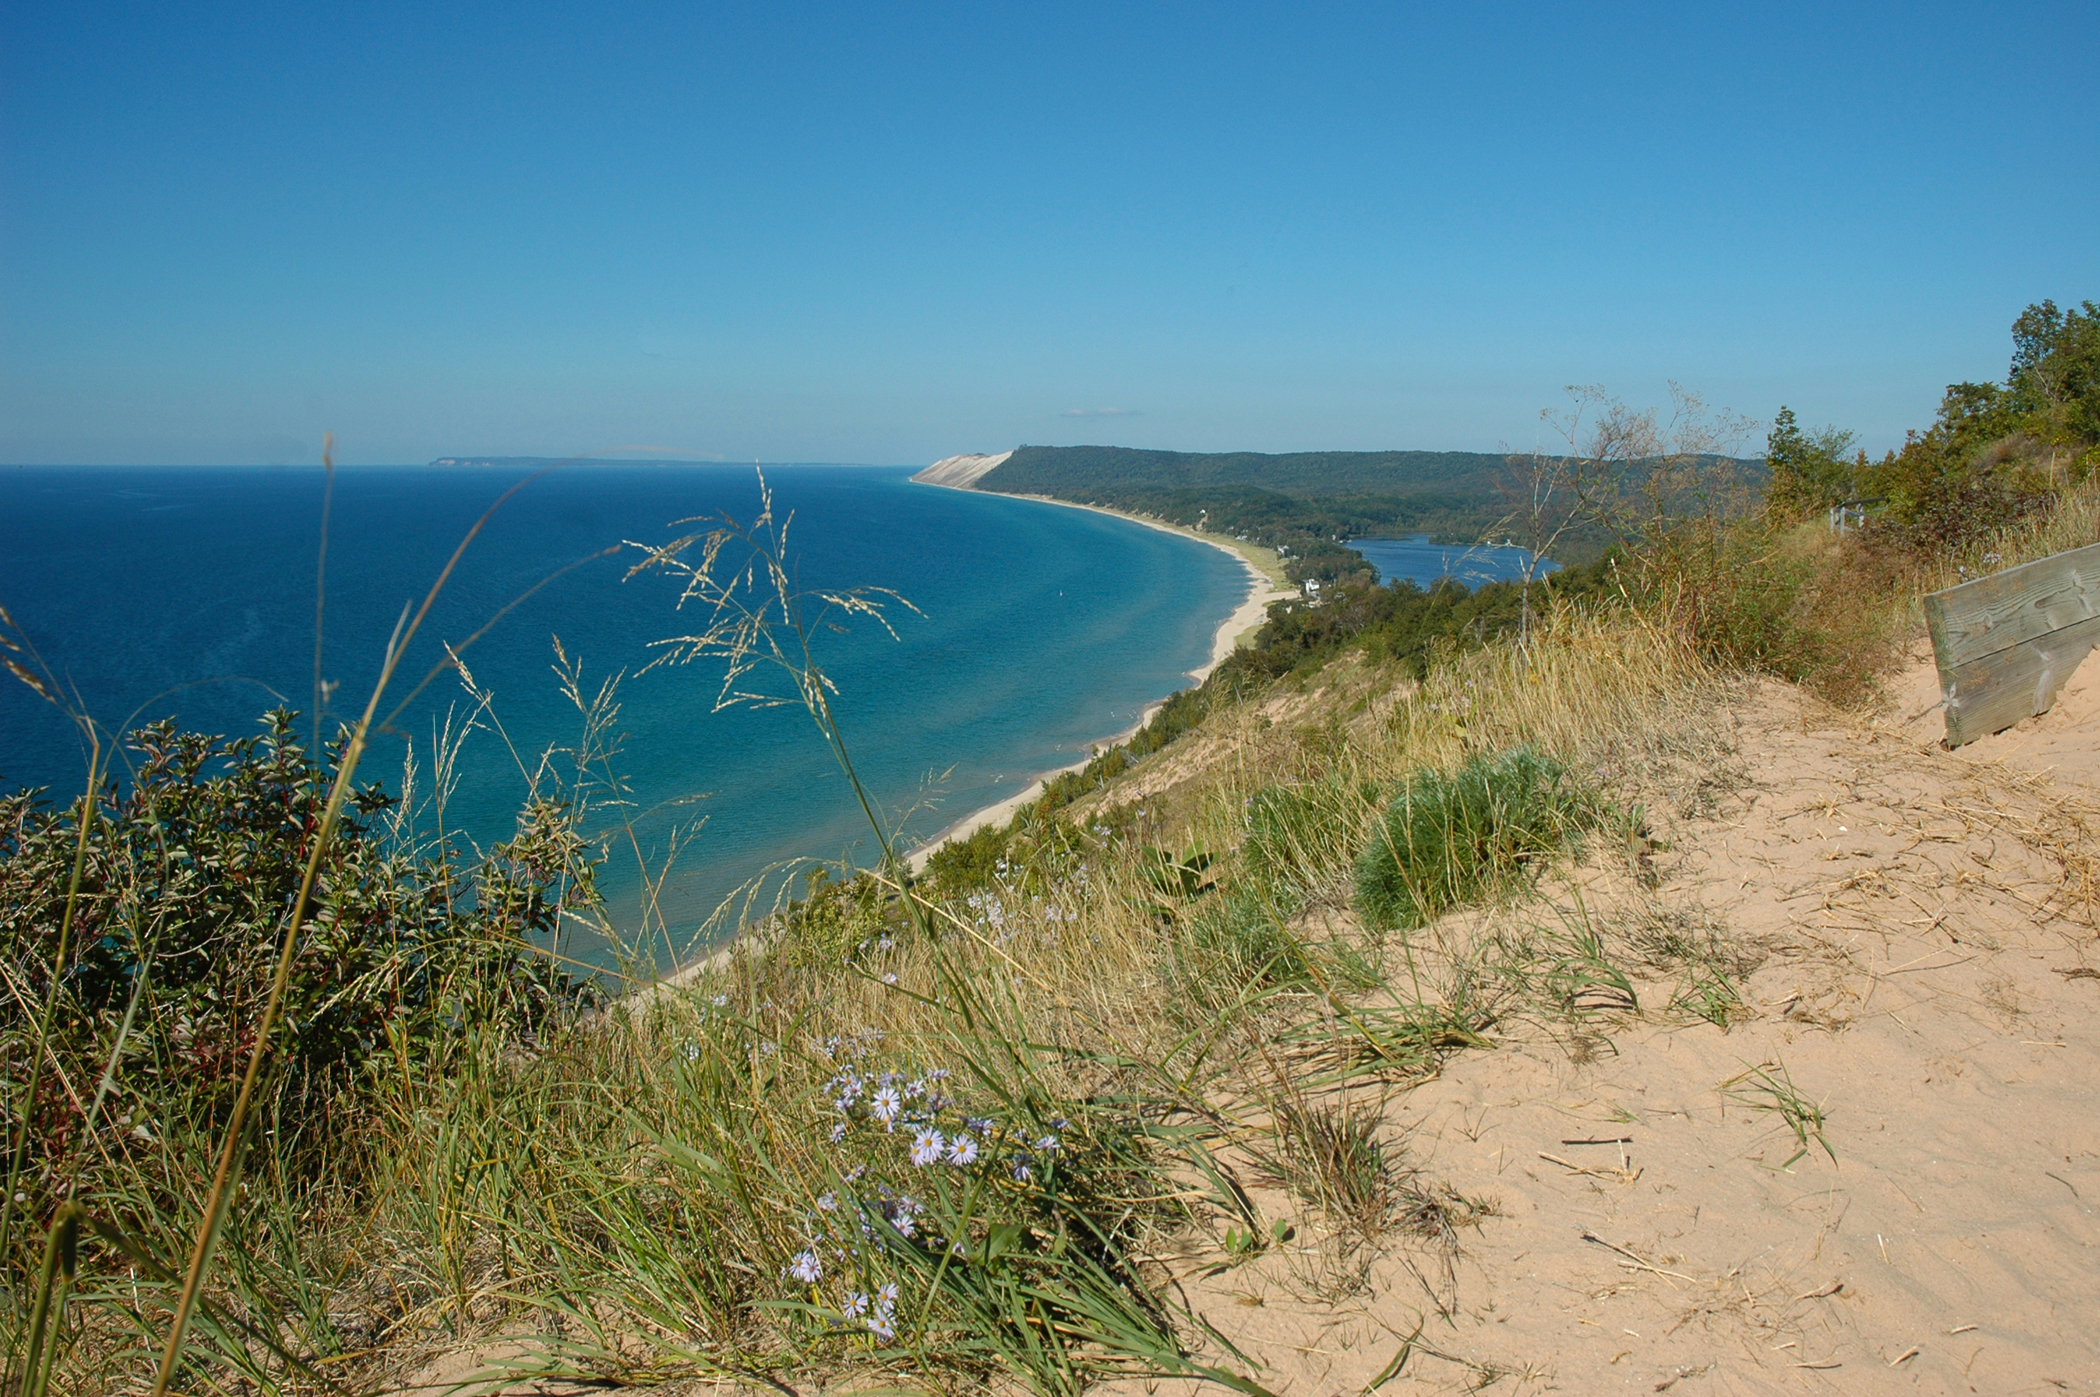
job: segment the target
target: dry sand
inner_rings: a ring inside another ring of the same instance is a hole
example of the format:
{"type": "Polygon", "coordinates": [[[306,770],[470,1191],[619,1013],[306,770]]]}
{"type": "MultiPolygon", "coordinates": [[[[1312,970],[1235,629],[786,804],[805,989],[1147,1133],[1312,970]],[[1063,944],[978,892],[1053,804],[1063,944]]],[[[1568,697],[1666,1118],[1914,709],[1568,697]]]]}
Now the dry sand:
{"type": "MultiPolygon", "coordinates": [[[[2092,902],[2099,809],[2087,799],[2100,727],[2100,666],[2088,666],[2048,716],[1953,754],[1911,708],[1882,723],[1831,713],[1778,683],[1760,686],[1735,711],[1740,788],[1713,813],[1679,823],[1652,891],[1599,862],[1575,873],[1557,903],[1567,918],[1663,914],[1714,930],[1761,964],[1741,983],[1752,1017],[1728,1031],[1666,1012],[1677,978],[1633,970],[1643,1014],[1602,1014],[1586,1033],[1551,1024],[1497,1024],[1497,1050],[1460,1053],[1439,1077],[1386,1100],[1384,1138],[1425,1178],[1493,1208],[1452,1247],[1392,1238],[1344,1265],[1332,1247],[1300,1242],[1227,1270],[1216,1253],[1189,1257],[1178,1278],[1198,1311],[1252,1361],[1255,1379],[1286,1397],[1365,1393],[1419,1328],[1416,1349],[1379,1392],[2100,1393],[2100,959],[2092,902]],[[1745,1072],[1789,1076],[1825,1122],[1806,1152],[1745,1072]]],[[[1304,1207],[1273,1195],[1274,1216],[1304,1207]]]]}
{"type": "Polygon", "coordinates": [[[967,489],[973,487],[975,482],[1007,460],[1013,453],[1009,451],[995,454],[961,454],[944,458],[914,475],[915,482],[967,489]]]}
{"type": "MultiPolygon", "coordinates": [[[[2070,674],[2050,711],[1958,749],[1967,760],[2002,761],[2025,769],[2053,775],[2060,784],[2091,792],[2100,786],[2100,664],[2089,659],[2070,674]]],[[[1892,707],[1906,734],[1928,744],[1945,736],[1937,671],[1928,645],[1916,650],[1890,687],[1892,707]]]]}

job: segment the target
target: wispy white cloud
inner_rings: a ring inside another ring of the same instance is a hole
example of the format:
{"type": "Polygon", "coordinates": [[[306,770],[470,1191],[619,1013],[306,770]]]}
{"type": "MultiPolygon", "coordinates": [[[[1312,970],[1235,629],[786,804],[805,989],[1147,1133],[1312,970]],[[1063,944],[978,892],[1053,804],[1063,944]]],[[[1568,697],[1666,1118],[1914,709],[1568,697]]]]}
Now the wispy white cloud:
{"type": "Polygon", "coordinates": [[[1092,409],[1076,408],[1064,410],[1060,415],[1070,418],[1098,418],[1136,416],[1143,415],[1141,411],[1134,409],[1114,407],[1092,409]]]}

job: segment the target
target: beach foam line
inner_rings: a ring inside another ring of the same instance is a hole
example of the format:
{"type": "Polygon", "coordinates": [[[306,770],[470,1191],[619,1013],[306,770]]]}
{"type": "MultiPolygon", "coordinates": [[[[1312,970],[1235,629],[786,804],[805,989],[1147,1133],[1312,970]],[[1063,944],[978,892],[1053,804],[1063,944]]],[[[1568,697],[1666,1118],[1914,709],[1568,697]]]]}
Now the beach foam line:
{"type": "Polygon", "coordinates": [[[1201,684],[1237,647],[1240,640],[1264,623],[1268,604],[1296,596],[1292,590],[1274,588],[1269,578],[1247,555],[1225,540],[1157,519],[1097,505],[1083,504],[1040,495],[1014,494],[1006,497],[1095,512],[1202,543],[1223,551],[1239,563],[1249,579],[1249,592],[1242,604],[1219,623],[1208,662],[1189,672],[1192,687],[1201,684]]]}
{"type": "MultiPolygon", "coordinates": [[[[1189,687],[1198,687],[1232,654],[1241,640],[1265,623],[1268,604],[1295,596],[1293,591],[1275,589],[1269,577],[1244,553],[1227,541],[1159,520],[1096,505],[1078,503],[1046,496],[974,490],[974,482],[1006,459],[1010,452],[995,456],[950,456],[912,477],[912,482],[1090,511],[1211,545],[1233,557],[1247,574],[1250,589],[1240,605],[1219,623],[1207,662],[1189,672],[1189,687]]],[[[922,872],[933,852],[948,843],[963,839],[988,825],[1001,824],[1042,795],[1049,782],[1062,775],[1083,769],[1092,756],[1045,774],[1018,794],[970,813],[937,833],[910,853],[906,860],[913,873],[922,872]]],[[[1096,752],[1126,741],[1144,728],[1163,705],[1163,700],[1148,707],[1135,726],[1091,744],[1096,752]]]]}

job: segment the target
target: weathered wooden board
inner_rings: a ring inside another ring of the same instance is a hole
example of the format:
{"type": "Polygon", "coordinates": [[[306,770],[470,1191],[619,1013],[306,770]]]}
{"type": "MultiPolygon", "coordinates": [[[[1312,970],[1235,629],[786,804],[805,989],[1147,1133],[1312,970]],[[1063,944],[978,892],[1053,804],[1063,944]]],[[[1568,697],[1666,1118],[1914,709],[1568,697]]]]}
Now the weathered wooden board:
{"type": "Polygon", "coordinates": [[[1958,746],[2049,710],[2066,679],[2100,641],[2100,543],[2060,554],[1925,597],[1924,606],[1942,684],[1948,745],[1958,746]]]}
{"type": "Polygon", "coordinates": [[[2094,618],[1959,665],[1950,676],[1943,665],[1941,672],[1948,746],[1957,746],[2002,730],[2051,708],[2065,681],[2100,641],[2100,618],[2094,618]]]}
{"type": "Polygon", "coordinates": [[[1924,606],[1935,649],[1943,668],[1960,665],[2100,615],[2100,544],[2093,544],[2001,572],[1925,597],[1924,606]]]}

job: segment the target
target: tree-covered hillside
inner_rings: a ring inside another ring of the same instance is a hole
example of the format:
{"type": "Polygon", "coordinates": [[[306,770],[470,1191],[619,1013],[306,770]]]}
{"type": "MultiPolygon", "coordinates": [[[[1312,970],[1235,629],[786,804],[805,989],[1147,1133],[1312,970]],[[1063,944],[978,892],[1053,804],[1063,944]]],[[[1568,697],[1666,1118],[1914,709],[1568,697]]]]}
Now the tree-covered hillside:
{"type": "Polygon", "coordinates": [[[1066,447],[1022,446],[986,478],[985,484],[1003,491],[1041,493],[1051,488],[1180,490],[1247,486],[1305,498],[1356,495],[1395,498],[1477,497],[1484,489],[1491,492],[1494,473],[1501,470],[1507,458],[1499,453],[1410,451],[1261,453],[1191,453],[1096,446],[1066,447]]]}
{"type": "Polygon", "coordinates": [[[1457,541],[1474,541],[1506,514],[1503,486],[1509,463],[1503,454],[1423,451],[1263,453],[1189,453],[1109,447],[1022,447],[979,481],[976,488],[1006,493],[1043,495],[1156,516],[1174,523],[1238,535],[1288,551],[1294,576],[1367,580],[1370,573],[1359,555],[1337,541],[1354,537],[1422,532],[1457,541]]]}

